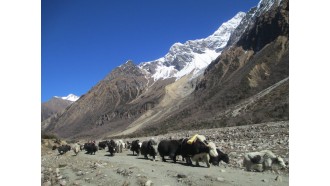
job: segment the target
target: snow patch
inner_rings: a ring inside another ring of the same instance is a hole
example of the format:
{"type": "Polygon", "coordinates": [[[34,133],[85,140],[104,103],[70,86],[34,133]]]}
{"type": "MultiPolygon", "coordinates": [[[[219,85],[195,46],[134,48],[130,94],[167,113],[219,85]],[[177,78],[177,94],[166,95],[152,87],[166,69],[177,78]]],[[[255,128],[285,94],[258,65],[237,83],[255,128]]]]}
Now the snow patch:
{"type": "Polygon", "coordinates": [[[154,79],[154,81],[157,81],[159,79],[165,79],[173,77],[173,76],[177,71],[174,66],[169,66],[169,67],[162,65],[164,64],[159,64],[161,65],[157,66],[156,71],[152,76],[154,79]]]}
{"type": "Polygon", "coordinates": [[[218,53],[213,50],[211,50],[207,49],[203,54],[194,53],[194,57],[192,61],[188,63],[187,64],[184,68],[175,74],[174,77],[176,77],[176,79],[179,79],[187,74],[190,74],[193,70],[193,77],[198,74],[199,74],[199,72],[204,70],[214,59],[220,55],[220,53],[218,53]]]}

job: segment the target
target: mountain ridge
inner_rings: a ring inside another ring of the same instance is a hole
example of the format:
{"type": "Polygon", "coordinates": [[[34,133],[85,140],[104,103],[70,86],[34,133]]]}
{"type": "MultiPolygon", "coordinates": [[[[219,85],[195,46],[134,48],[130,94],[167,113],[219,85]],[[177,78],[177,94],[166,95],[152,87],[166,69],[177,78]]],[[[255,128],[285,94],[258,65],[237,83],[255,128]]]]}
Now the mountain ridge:
{"type": "Polygon", "coordinates": [[[170,78],[174,77],[178,79],[191,72],[194,71],[194,74],[198,74],[205,69],[206,66],[220,54],[222,49],[225,47],[230,36],[245,15],[245,12],[238,12],[235,16],[226,22],[225,22],[212,34],[205,38],[192,40],[189,40],[184,43],[177,42],[170,47],[169,52],[165,56],[155,60],[141,63],[138,66],[146,72],[146,74],[154,78],[154,80],[170,78]]]}
{"type": "MultiPolygon", "coordinates": [[[[235,110],[235,114],[230,114],[237,105],[254,96],[288,77],[288,48],[289,44],[288,31],[288,1],[261,0],[259,4],[242,17],[236,29],[230,30],[230,36],[226,45],[214,59],[206,59],[208,64],[202,68],[184,68],[198,56],[205,54],[207,47],[197,48],[189,48],[181,47],[185,44],[176,44],[170,49],[168,58],[171,62],[162,61],[146,62],[136,65],[130,60],[111,71],[108,75],[62,113],[41,124],[44,132],[54,133],[64,138],[105,138],[113,136],[119,137],[124,135],[137,136],[165,133],[172,130],[220,127],[272,121],[288,120],[288,80],[281,84],[253,103],[243,106],[239,112],[235,110]],[[260,30],[267,32],[271,29],[275,30],[270,35],[258,33],[260,30]],[[177,69],[186,70],[184,74],[176,76],[177,69]],[[166,68],[163,72],[157,72],[157,67],[166,68]],[[153,76],[158,73],[162,75],[153,76]],[[178,56],[174,51],[178,52],[178,56]]],[[[187,46],[191,46],[187,40],[187,46]]]]}

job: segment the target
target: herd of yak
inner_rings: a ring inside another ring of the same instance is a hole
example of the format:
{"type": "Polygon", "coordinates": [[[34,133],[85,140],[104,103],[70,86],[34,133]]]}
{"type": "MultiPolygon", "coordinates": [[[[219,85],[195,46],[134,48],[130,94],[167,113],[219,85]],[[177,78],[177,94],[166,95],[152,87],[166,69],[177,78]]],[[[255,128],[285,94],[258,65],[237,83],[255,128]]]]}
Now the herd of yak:
{"type": "MultiPolygon", "coordinates": [[[[72,149],[77,155],[80,150],[85,150],[87,154],[95,154],[96,151],[108,148],[111,157],[116,153],[121,153],[123,149],[129,149],[138,156],[141,154],[148,160],[148,156],[152,157],[154,161],[158,153],[162,160],[162,161],[166,162],[165,156],[168,156],[175,164],[179,155],[181,156],[183,161],[185,160],[188,165],[192,165],[193,160],[198,167],[200,162],[205,162],[209,168],[210,167],[210,163],[218,167],[221,160],[222,161],[228,164],[229,163],[229,159],[228,155],[224,153],[212,142],[206,140],[205,136],[197,134],[190,138],[184,138],[176,140],[174,139],[167,139],[161,140],[158,144],[156,140],[152,139],[146,141],[134,140],[130,142],[123,142],[123,140],[108,140],[99,142],[97,146],[95,141],[86,143],[82,145],[77,143],[72,146],[68,145],[64,145],[57,147],[53,146],[53,150],[58,149],[58,151],[61,155],[72,149]]],[[[246,153],[243,160],[243,166],[249,171],[262,171],[272,169],[272,165],[277,165],[281,168],[285,168],[286,165],[281,157],[275,155],[270,150],[262,150],[264,151],[246,153]]]]}

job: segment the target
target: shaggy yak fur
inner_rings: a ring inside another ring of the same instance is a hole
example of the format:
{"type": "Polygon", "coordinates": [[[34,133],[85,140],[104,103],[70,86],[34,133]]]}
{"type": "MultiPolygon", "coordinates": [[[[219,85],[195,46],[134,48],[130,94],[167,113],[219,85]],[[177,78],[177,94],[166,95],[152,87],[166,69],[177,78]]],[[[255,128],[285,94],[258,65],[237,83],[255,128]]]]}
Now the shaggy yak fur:
{"type": "Polygon", "coordinates": [[[261,172],[267,170],[271,170],[275,168],[275,166],[279,167],[280,168],[286,168],[285,162],[284,161],[281,157],[277,156],[272,152],[269,150],[262,150],[264,151],[256,152],[251,152],[244,155],[243,164],[247,171],[256,171],[261,172]]]}

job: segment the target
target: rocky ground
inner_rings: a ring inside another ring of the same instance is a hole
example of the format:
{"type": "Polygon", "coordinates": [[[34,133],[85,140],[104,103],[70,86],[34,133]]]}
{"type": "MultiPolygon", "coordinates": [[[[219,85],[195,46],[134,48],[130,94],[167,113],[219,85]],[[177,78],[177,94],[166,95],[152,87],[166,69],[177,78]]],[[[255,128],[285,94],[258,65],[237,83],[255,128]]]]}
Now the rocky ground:
{"type": "MultiPolygon", "coordinates": [[[[215,166],[208,168],[205,163],[200,163],[200,167],[192,166],[188,166],[183,162],[179,160],[176,164],[169,160],[163,163],[158,156],[156,161],[147,160],[141,157],[133,156],[131,151],[126,150],[122,153],[117,153],[112,158],[106,150],[100,150],[94,155],[89,155],[81,152],[76,156],[72,150],[63,155],[58,155],[57,150],[51,150],[51,141],[42,140],[41,169],[41,181],[42,185],[131,185],[219,185],[289,185],[289,169],[277,171],[257,172],[247,172],[242,167],[242,157],[245,152],[257,151],[267,149],[271,150],[276,154],[282,156],[289,166],[289,121],[277,122],[245,126],[193,131],[185,131],[159,136],[153,136],[153,138],[160,140],[166,138],[176,139],[188,136],[198,133],[206,136],[225,152],[229,154],[230,162],[228,165],[222,163],[219,167],[215,166]]],[[[137,138],[143,141],[152,137],[137,138]]],[[[132,139],[123,139],[126,140],[134,140],[132,139]]]]}

